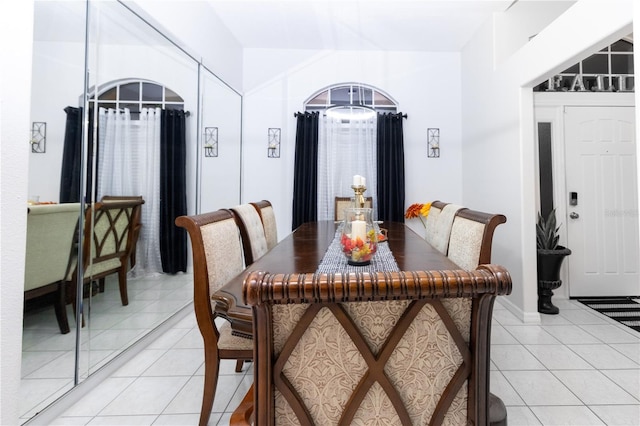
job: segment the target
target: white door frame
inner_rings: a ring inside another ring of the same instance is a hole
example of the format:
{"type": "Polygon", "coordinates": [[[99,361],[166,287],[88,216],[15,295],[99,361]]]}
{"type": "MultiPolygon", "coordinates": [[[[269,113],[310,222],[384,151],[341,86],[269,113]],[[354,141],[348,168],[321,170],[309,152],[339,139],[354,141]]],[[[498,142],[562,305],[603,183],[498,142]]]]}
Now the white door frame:
{"type": "MultiPolygon", "coordinates": [[[[629,92],[622,93],[560,92],[534,92],[534,115],[535,123],[542,122],[551,122],[553,189],[554,193],[553,200],[558,222],[562,225],[559,232],[561,245],[567,245],[567,227],[568,219],[567,204],[568,197],[566,189],[565,169],[564,106],[596,106],[600,107],[613,106],[635,106],[635,93],[629,92]]],[[[561,298],[569,298],[568,268],[563,267],[561,273],[561,279],[564,285],[554,291],[555,296],[561,298]]],[[[540,206],[539,193],[539,168],[536,168],[536,206],[540,206]]],[[[537,125],[533,126],[537,133],[537,125]]],[[[536,165],[540,159],[536,157],[536,165]]],[[[536,132],[536,145],[538,140],[536,132]]]]}

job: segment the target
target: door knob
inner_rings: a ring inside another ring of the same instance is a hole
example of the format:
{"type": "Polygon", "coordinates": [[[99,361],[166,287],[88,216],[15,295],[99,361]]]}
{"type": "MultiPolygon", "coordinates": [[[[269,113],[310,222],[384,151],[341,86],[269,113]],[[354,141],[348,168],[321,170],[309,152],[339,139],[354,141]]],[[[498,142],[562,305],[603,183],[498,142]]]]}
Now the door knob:
{"type": "Polygon", "coordinates": [[[570,215],[569,215],[571,219],[577,219],[579,218],[579,214],[575,212],[571,212],[570,215]]]}

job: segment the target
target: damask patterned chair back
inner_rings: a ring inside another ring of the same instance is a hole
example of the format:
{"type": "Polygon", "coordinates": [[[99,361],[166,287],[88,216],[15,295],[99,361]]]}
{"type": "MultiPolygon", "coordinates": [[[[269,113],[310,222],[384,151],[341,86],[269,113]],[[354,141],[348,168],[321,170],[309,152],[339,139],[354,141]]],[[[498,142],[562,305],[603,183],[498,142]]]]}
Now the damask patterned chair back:
{"type": "MultiPolygon", "coordinates": [[[[334,210],[335,208],[334,217],[335,221],[344,221],[344,209],[352,207],[352,202],[351,197],[340,197],[336,196],[335,199],[334,210]]],[[[365,208],[372,208],[373,203],[373,199],[370,195],[370,197],[365,197],[365,208]]]]}
{"type": "Polygon", "coordinates": [[[278,243],[277,230],[277,225],[273,207],[268,200],[262,200],[257,202],[251,203],[257,211],[261,219],[263,226],[268,250],[271,250],[278,243]]]}
{"type": "Polygon", "coordinates": [[[231,210],[235,217],[237,225],[240,230],[244,254],[244,258],[246,266],[250,265],[256,260],[264,255],[268,250],[267,241],[263,224],[260,216],[253,205],[249,203],[233,207],[231,210]]]}
{"type": "Polygon", "coordinates": [[[447,256],[460,267],[464,269],[475,269],[478,265],[491,263],[491,257],[492,241],[495,229],[499,225],[506,222],[506,217],[501,214],[493,214],[476,211],[468,209],[462,209],[457,212],[452,225],[447,256]]]}
{"type": "MultiPolygon", "coordinates": [[[[117,273],[122,305],[128,305],[127,276],[133,234],[135,230],[135,221],[140,215],[139,210],[144,202],[141,198],[103,203],[99,202],[88,207],[85,213],[82,248],[83,283],[102,279],[111,274],[117,273]]],[[[74,286],[77,281],[77,256],[72,261],[68,272],[67,279],[74,286]]]]}
{"type": "MultiPolygon", "coordinates": [[[[440,203],[436,205],[435,216],[430,220],[432,214],[431,210],[427,216],[426,231],[426,239],[432,246],[445,255],[447,254],[452,226],[456,213],[463,208],[461,205],[440,203]],[[439,204],[441,206],[439,213],[438,210],[439,204]]],[[[433,203],[431,208],[433,211],[433,203]]]]}
{"type": "Polygon", "coordinates": [[[432,202],[428,215],[425,222],[425,238],[429,244],[433,244],[433,239],[435,232],[435,227],[440,214],[442,210],[447,204],[438,200],[432,202]]]}
{"type": "Polygon", "coordinates": [[[232,278],[243,271],[243,258],[239,230],[233,215],[230,211],[222,209],[217,211],[193,216],[181,216],[176,219],[176,225],[186,229],[190,237],[193,255],[194,309],[199,329],[204,341],[205,363],[203,397],[199,424],[203,426],[207,424],[212,410],[216,390],[221,358],[238,360],[236,371],[241,369],[243,361],[253,359],[253,341],[249,339],[232,335],[230,324],[225,320],[219,328],[215,322],[215,301],[210,296],[232,278]]]}
{"type": "MultiPolygon", "coordinates": [[[[245,279],[243,293],[245,300],[253,309],[255,353],[253,403],[245,402],[242,408],[252,407],[255,425],[365,425],[374,424],[407,425],[443,424],[456,425],[488,425],[490,320],[495,296],[511,293],[511,279],[507,270],[498,265],[483,265],[476,271],[415,271],[345,274],[273,274],[252,271],[245,279]]],[[[248,416],[235,413],[232,420],[248,416]]]]}

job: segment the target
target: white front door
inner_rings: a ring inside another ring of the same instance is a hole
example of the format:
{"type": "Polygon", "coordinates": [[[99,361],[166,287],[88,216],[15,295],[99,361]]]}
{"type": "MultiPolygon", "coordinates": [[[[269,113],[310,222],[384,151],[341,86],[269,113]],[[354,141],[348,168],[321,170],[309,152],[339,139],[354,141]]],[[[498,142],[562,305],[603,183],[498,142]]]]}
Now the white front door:
{"type": "Polygon", "coordinates": [[[565,259],[569,268],[569,293],[571,297],[600,296],[640,296],[638,221],[638,197],[635,136],[634,107],[565,107],[565,128],[567,211],[566,221],[568,246],[573,253],[565,259]]]}

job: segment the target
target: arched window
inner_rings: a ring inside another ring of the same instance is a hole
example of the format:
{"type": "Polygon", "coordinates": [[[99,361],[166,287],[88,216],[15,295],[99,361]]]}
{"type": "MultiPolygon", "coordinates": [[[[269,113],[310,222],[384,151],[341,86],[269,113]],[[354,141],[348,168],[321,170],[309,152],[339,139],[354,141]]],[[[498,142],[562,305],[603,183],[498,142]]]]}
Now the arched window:
{"type": "Polygon", "coordinates": [[[90,104],[94,106],[119,110],[129,109],[132,120],[138,120],[140,112],[144,108],[158,108],[170,110],[180,110],[184,109],[184,100],[174,91],[162,85],[148,80],[128,79],[108,83],[102,86],[99,91],[97,101],[95,98],[95,92],[90,98],[90,104]]]}
{"type": "Polygon", "coordinates": [[[341,83],[323,89],[310,96],[305,103],[305,111],[315,111],[320,113],[318,148],[318,178],[317,211],[319,220],[329,220],[336,217],[335,206],[335,197],[353,196],[351,185],[353,176],[358,175],[365,177],[367,184],[366,196],[373,196],[373,212],[377,212],[377,113],[395,113],[397,109],[396,103],[391,97],[375,87],[358,83],[341,83]]]}
{"type": "Polygon", "coordinates": [[[335,107],[354,106],[362,106],[374,109],[379,112],[397,112],[397,104],[390,96],[379,89],[368,85],[357,83],[340,83],[320,90],[308,98],[304,103],[305,111],[323,111],[327,109],[335,107]]]}

